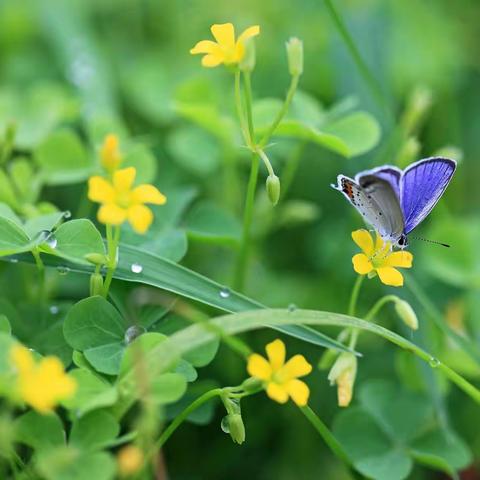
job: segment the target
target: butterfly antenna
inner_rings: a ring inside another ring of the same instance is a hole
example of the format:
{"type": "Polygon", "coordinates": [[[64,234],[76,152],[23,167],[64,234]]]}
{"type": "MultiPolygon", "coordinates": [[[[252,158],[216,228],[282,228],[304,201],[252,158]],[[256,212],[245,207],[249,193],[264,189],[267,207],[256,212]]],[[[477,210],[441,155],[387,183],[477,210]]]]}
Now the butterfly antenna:
{"type": "Polygon", "coordinates": [[[428,239],[426,239],[422,237],[410,237],[416,240],[420,240],[425,242],[434,244],[449,248],[452,247],[448,244],[444,243],[428,239]]]}

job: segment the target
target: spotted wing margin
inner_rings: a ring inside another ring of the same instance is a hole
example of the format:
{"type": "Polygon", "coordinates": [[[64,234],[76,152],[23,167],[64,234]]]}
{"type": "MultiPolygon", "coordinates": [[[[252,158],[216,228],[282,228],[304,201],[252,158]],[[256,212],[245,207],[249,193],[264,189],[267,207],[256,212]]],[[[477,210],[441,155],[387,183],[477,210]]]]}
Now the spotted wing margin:
{"type": "Polygon", "coordinates": [[[421,160],[409,166],[403,173],[400,184],[400,191],[401,205],[405,221],[405,234],[409,233],[426,218],[443,194],[450,182],[456,168],[456,162],[451,159],[439,157],[433,157],[421,160]]]}
{"type": "MultiPolygon", "coordinates": [[[[367,185],[367,190],[350,178],[340,174],[337,178],[337,185],[331,185],[336,189],[342,192],[348,200],[364,218],[365,222],[377,230],[382,237],[395,238],[401,234],[403,229],[403,222],[401,222],[400,231],[401,232],[397,233],[398,227],[392,223],[389,203],[398,201],[392,188],[387,181],[371,176],[367,176],[374,180],[374,184],[367,185]],[[387,197],[386,202],[383,197],[387,197]],[[387,204],[387,209],[384,208],[387,204]]],[[[401,212],[399,205],[397,210],[401,212]]],[[[399,219],[404,219],[401,215],[399,219]]]]}

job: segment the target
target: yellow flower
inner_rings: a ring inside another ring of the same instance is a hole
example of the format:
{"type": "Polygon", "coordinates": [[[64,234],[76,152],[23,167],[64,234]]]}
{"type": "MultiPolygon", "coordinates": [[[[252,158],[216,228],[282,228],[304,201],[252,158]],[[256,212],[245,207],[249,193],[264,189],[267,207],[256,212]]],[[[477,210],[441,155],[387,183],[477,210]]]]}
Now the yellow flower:
{"type": "Polygon", "coordinates": [[[16,379],[15,390],[16,394],[26,403],[41,413],[48,413],[55,407],[58,402],[69,398],[73,396],[77,388],[75,380],[67,375],[61,362],[57,357],[51,356],[42,358],[39,363],[36,363],[32,354],[27,348],[21,345],[17,344],[10,351],[10,359],[18,374],[16,379]]]}
{"type": "Polygon", "coordinates": [[[122,160],[121,155],[119,149],[119,141],[117,136],[113,134],[107,134],[100,150],[100,156],[102,165],[107,171],[111,172],[115,171],[119,167],[122,160]]]}
{"type": "Polygon", "coordinates": [[[331,385],[336,384],[337,386],[337,391],[338,405],[341,407],[347,407],[351,402],[353,395],[353,391],[357,370],[357,359],[355,355],[350,353],[341,353],[337,359],[329,372],[328,379],[331,385]]]}
{"type": "Polygon", "coordinates": [[[289,397],[299,406],[306,406],[310,394],[308,386],[298,378],[311,373],[312,367],[302,355],[295,355],[290,360],[285,363],[285,358],[286,354],[285,345],[281,340],[278,339],[266,345],[268,360],[258,354],[252,354],[248,359],[247,370],[250,375],[261,380],[265,383],[267,395],[272,399],[280,403],[286,403],[289,397]]]}
{"type": "Polygon", "coordinates": [[[202,65],[206,67],[215,67],[223,63],[224,65],[238,64],[243,58],[245,54],[245,44],[246,40],[261,33],[259,25],[249,27],[235,40],[234,26],[230,23],[225,24],[216,24],[212,25],[211,30],[216,42],[209,40],[203,40],[197,43],[190,51],[191,54],[206,54],[202,59],[202,65]]]}
{"type": "Polygon", "coordinates": [[[370,276],[376,273],[383,284],[393,286],[403,286],[403,275],[394,267],[411,268],[412,264],[413,256],[410,252],[402,251],[393,252],[389,242],[384,242],[382,238],[377,234],[375,244],[370,233],[363,229],[352,232],[352,238],[357,245],[362,249],[363,253],[356,254],[352,259],[354,270],[358,273],[362,275],[368,274],[370,276]]]}
{"type": "Polygon", "coordinates": [[[136,232],[142,234],[146,232],[153,220],[153,214],[151,210],[143,204],[147,203],[161,205],[166,204],[166,198],[157,188],[152,185],[146,184],[132,188],[133,183],[136,175],[136,169],[132,167],[114,171],[111,183],[102,177],[98,176],[94,176],[89,179],[89,184],[88,197],[91,201],[100,203],[102,204],[98,212],[98,220],[102,223],[110,225],[120,225],[128,220],[136,232]]]}
{"type": "Polygon", "coordinates": [[[136,473],[140,470],[143,465],[144,461],[144,455],[141,449],[134,445],[127,445],[120,450],[117,455],[117,460],[119,472],[122,476],[130,476],[136,473]]]}

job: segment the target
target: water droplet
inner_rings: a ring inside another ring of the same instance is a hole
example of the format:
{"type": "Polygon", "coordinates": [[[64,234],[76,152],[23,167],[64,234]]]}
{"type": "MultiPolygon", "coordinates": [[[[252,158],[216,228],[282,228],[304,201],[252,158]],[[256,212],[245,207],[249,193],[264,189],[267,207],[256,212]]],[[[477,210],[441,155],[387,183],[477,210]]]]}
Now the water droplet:
{"type": "Polygon", "coordinates": [[[230,433],[230,431],[228,415],[226,416],[224,416],[221,421],[221,427],[222,431],[228,434],[230,433]]]}
{"type": "Polygon", "coordinates": [[[225,287],[221,289],[219,293],[221,298],[223,298],[225,299],[230,297],[231,292],[229,288],[227,287],[225,287]]]}
{"type": "Polygon", "coordinates": [[[18,263],[19,259],[18,261],[18,258],[12,257],[8,260],[11,261],[9,262],[14,264],[18,263]]]}
{"type": "Polygon", "coordinates": [[[55,249],[57,245],[57,239],[54,233],[49,233],[49,234],[45,240],[45,242],[50,248],[55,249]]]}
{"type": "Polygon", "coordinates": [[[57,315],[59,312],[59,307],[56,305],[51,305],[49,308],[50,313],[53,315],[57,315]]]}
{"type": "Polygon", "coordinates": [[[293,312],[297,310],[298,307],[294,304],[292,303],[288,305],[288,310],[289,312],[293,312]]]}
{"type": "Polygon", "coordinates": [[[131,342],[141,335],[147,331],[144,327],[136,325],[131,325],[125,332],[124,338],[125,342],[128,346],[131,342]]]}
{"type": "Polygon", "coordinates": [[[70,219],[72,215],[70,211],[68,210],[64,212],[63,213],[63,218],[66,219],[70,219]]]}
{"type": "Polygon", "coordinates": [[[48,240],[47,239],[51,233],[49,230],[42,230],[37,234],[35,239],[40,245],[40,243],[44,243],[48,240]]]}
{"type": "Polygon", "coordinates": [[[70,268],[66,266],[60,265],[61,266],[57,266],[57,272],[61,275],[66,275],[70,272],[70,268]]]}
{"type": "Polygon", "coordinates": [[[142,272],[143,270],[143,266],[140,264],[136,262],[130,265],[132,266],[130,267],[132,272],[138,274],[142,272]]]}
{"type": "Polygon", "coordinates": [[[436,358],[434,357],[430,357],[429,362],[430,366],[433,368],[435,368],[439,366],[440,365],[440,361],[436,358]]]}

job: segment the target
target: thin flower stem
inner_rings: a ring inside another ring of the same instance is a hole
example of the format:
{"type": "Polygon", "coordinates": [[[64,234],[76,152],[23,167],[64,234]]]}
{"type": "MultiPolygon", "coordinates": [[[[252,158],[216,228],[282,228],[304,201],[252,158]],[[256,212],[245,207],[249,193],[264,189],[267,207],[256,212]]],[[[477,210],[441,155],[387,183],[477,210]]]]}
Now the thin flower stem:
{"type": "Polygon", "coordinates": [[[239,254],[238,253],[235,275],[234,285],[237,290],[242,291],[244,287],[246,272],[250,250],[250,233],[253,216],[254,202],[258,177],[259,163],[259,158],[257,154],[253,154],[252,158],[250,174],[245,202],[242,236],[239,254]]]}
{"type": "Polygon", "coordinates": [[[259,148],[263,149],[288,111],[289,108],[294,95],[297,88],[300,76],[299,75],[295,75],[291,77],[291,81],[285,100],[281,109],[267,131],[263,136],[258,145],[259,148]]]}
{"type": "Polygon", "coordinates": [[[175,431],[186,419],[190,414],[202,405],[211,399],[220,396],[224,393],[224,389],[220,388],[216,388],[206,392],[195,400],[181,412],[163,432],[155,443],[152,450],[157,451],[161,448],[175,431]]]}
{"type": "Polygon", "coordinates": [[[351,462],[347,455],[338,441],[323,422],[313,410],[308,406],[302,407],[298,407],[303,414],[309,421],[325,442],[330,449],[338,458],[349,466],[351,466],[351,462]]]}
{"type": "Polygon", "coordinates": [[[239,119],[240,127],[245,143],[250,147],[251,143],[248,132],[245,118],[242,105],[241,92],[241,73],[239,69],[235,73],[234,90],[235,102],[238,119],[239,119]]]}
{"type": "Polygon", "coordinates": [[[251,76],[249,72],[244,72],[243,79],[244,77],[244,88],[247,117],[248,130],[250,139],[250,147],[254,149],[255,143],[255,137],[253,120],[252,107],[252,97],[251,80],[251,76]]]}
{"type": "Polygon", "coordinates": [[[262,149],[257,149],[257,151],[259,155],[263,161],[267,170],[270,176],[271,175],[275,175],[273,168],[270,161],[268,157],[262,149]]]}
{"type": "Polygon", "coordinates": [[[348,315],[351,316],[355,316],[357,303],[359,295],[360,290],[365,276],[363,275],[359,275],[356,280],[351,293],[348,310],[348,315]]]}
{"type": "Polygon", "coordinates": [[[103,292],[103,296],[106,298],[108,295],[109,290],[117,264],[117,252],[120,239],[120,226],[115,226],[113,233],[111,224],[106,226],[107,238],[107,248],[109,261],[107,267],[107,273],[105,279],[103,292]]]}

